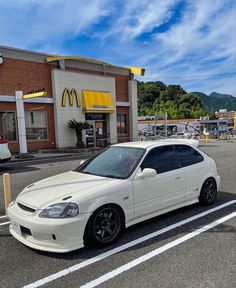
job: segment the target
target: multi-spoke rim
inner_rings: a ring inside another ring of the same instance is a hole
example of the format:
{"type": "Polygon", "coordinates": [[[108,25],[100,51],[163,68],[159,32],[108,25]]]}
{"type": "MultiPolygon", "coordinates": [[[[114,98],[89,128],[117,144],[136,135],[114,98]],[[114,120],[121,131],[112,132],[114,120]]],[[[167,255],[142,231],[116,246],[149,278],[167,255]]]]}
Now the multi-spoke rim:
{"type": "Polygon", "coordinates": [[[204,187],[204,195],[206,199],[206,200],[210,201],[215,198],[215,193],[216,189],[214,181],[211,179],[209,179],[205,182],[204,187]]]}
{"type": "Polygon", "coordinates": [[[117,235],[119,233],[120,225],[120,220],[119,215],[116,209],[109,207],[110,208],[105,208],[100,211],[96,216],[94,220],[94,234],[97,240],[104,243],[112,241],[117,235]]]}

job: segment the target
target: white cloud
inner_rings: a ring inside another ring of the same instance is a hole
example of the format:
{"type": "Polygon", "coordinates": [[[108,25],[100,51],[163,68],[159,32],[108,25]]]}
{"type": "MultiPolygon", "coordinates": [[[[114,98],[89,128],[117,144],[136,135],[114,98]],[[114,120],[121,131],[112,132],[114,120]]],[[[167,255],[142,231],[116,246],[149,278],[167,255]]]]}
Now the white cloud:
{"type": "Polygon", "coordinates": [[[108,32],[103,35],[103,39],[113,36],[118,34],[121,41],[130,41],[143,33],[147,32],[151,32],[154,28],[159,26],[167,21],[170,17],[172,13],[170,9],[174,7],[181,0],[152,0],[154,1],[146,0],[138,0],[134,1],[126,1],[121,11],[118,12],[116,16],[117,17],[112,28],[108,32]]]}
{"type": "Polygon", "coordinates": [[[167,32],[165,33],[157,34],[156,38],[162,48],[165,47],[169,53],[172,52],[172,56],[165,60],[167,64],[183,59],[186,55],[193,54],[199,58],[203,57],[203,58],[211,56],[211,58],[218,57],[221,53],[221,56],[231,56],[226,53],[228,52],[232,53],[232,38],[233,40],[232,34],[235,29],[235,10],[224,11],[224,1],[216,1],[211,8],[212,1],[190,1],[192,3],[186,11],[181,22],[176,25],[167,32]],[[207,54],[211,50],[211,55],[207,54]]]}
{"type": "MultiPolygon", "coordinates": [[[[185,89],[202,91],[208,93],[212,91],[217,91],[232,94],[236,96],[236,74],[226,76],[216,77],[215,74],[231,73],[236,71],[236,10],[228,7],[228,0],[215,1],[213,6],[211,0],[197,1],[192,1],[188,0],[188,5],[182,16],[182,19],[167,31],[162,33],[157,33],[148,47],[142,46],[143,57],[135,57],[139,63],[147,67],[147,72],[144,80],[161,80],[168,84],[181,84],[185,89]]],[[[132,53],[136,54],[135,47],[132,53]]]]}
{"type": "Polygon", "coordinates": [[[31,47],[37,44],[53,43],[55,45],[59,45],[64,41],[70,39],[70,40],[79,35],[86,32],[93,24],[97,23],[100,19],[108,14],[108,0],[89,0],[85,1],[81,0],[69,0],[65,1],[61,0],[51,0],[47,1],[31,0],[9,0],[4,2],[2,0],[0,11],[0,37],[2,44],[9,43],[13,46],[27,47],[31,47]]]}
{"type": "Polygon", "coordinates": [[[92,46],[92,55],[86,54],[80,56],[99,58],[118,65],[131,66],[141,66],[146,68],[146,76],[141,80],[161,80],[168,84],[181,84],[186,90],[197,90],[208,93],[211,89],[217,91],[236,95],[236,82],[235,75],[218,77],[214,76],[216,74],[236,72],[236,0],[151,0],[135,0],[131,1],[121,0],[44,0],[12,0],[0,1],[0,38],[1,44],[5,45],[43,51],[50,53],[65,55],[71,54],[71,42],[79,52],[81,44],[86,52],[86,45],[92,46]],[[179,16],[166,31],[157,33],[157,28],[171,21],[175,10],[179,4],[183,8],[179,16]],[[83,40],[79,41],[81,34],[94,39],[89,44],[84,44],[83,40]],[[97,28],[95,24],[99,24],[99,31],[97,28]]]}

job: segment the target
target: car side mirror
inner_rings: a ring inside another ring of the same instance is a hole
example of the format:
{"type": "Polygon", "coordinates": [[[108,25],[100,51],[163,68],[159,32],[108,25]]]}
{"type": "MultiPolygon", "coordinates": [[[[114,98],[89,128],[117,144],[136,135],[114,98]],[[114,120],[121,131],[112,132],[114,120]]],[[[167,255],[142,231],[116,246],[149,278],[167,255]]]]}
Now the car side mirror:
{"type": "Polygon", "coordinates": [[[142,172],[141,173],[140,175],[139,173],[139,177],[143,178],[152,177],[156,176],[157,174],[156,170],[154,169],[148,168],[144,168],[142,172]]]}
{"type": "Polygon", "coordinates": [[[85,163],[86,160],[81,160],[80,164],[78,165],[83,165],[81,164],[85,163]]]}

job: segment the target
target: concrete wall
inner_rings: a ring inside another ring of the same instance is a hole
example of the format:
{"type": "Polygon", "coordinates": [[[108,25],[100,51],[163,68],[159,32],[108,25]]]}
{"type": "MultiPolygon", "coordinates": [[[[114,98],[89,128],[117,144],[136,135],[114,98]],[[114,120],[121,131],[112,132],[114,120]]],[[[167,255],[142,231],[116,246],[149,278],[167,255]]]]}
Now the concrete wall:
{"type": "MultiPolygon", "coordinates": [[[[103,91],[112,93],[113,96],[114,106],[116,102],[116,95],[115,78],[111,77],[99,76],[66,71],[62,70],[54,69],[52,72],[52,82],[54,101],[55,123],[56,139],[56,143],[57,147],[71,147],[75,146],[76,140],[74,131],[68,128],[67,124],[69,120],[75,119],[78,121],[85,121],[85,114],[82,110],[82,90],[103,91]],[[81,103],[81,107],[77,107],[74,98],[74,102],[73,106],[69,106],[68,99],[65,108],[61,104],[63,92],[65,88],[69,88],[70,90],[73,88],[77,90],[81,103]]],[[[112,139],[113,143],[117,143],[116,115],[116,111],[109,114],[109,122],[108,127],[111,127],[110,131],[107,132],[110,133],[110,139],[112,139]]]]}

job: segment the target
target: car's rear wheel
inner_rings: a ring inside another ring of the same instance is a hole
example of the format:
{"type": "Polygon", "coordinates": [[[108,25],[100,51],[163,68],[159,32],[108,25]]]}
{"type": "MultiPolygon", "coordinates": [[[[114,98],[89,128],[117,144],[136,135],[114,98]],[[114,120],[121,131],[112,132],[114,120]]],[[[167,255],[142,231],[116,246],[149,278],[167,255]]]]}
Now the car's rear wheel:
{"type": "Polygon", "coordinates": [[[85,231],[84,237],[84,241],[86,246],[94,247],[98,248],[106,246],[110,244],[116,240],[120,234],[123,229],[124,225],[124,219],[122,211],[119,207],[112,205],[106,205],[99,208],[93,213],[88,222],[85,231]]]}
{"type": "Polygon", "coordinates": [[[216,200],[217,194],[217,186],[216,182],[214,178],[209,178],[207,179],[206,179],[202,186],[200,194],[199,199],[200,204],[205,205],[210,205],[216,200]]]}

